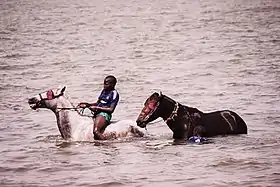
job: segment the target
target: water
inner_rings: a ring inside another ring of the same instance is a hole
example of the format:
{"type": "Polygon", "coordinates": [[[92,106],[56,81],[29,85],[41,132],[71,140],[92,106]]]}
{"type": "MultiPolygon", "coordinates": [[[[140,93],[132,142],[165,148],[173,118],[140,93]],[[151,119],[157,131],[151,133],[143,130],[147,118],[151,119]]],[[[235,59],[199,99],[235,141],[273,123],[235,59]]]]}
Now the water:
{"type": "Polygon", "coordinates": [[[280,182],[279,132],[280,116],[280,5],[278,0],[233,1],[214,0],[198,1],[169,0],[155,1],[148,0],[138,1],[112,1],[36,0],[1,0],[0,53],[1,70],[0,97],[1,160],[0,172],[1,186],[202,186],[278,186],[280,182]],[[60,85],[67,86],[67,93],[73,103],[77,104],[82,101],[91,102],[95,101],[101,90],[104,77],[109,74],[114,74],[118,79],[117,87],[121,98],[112,120],[128,120],[135,121],[147,97],[155,91],[160,91],[183,104],[194,107],[206,112],[223,109],[230,109],[237,112],[247,123],[249,131],[247,135],[213,138],[213,143],[200,145],[183,143],[174,145],[171,132],[161,120],[148,126],[149,137],[124,141],[92,142],[64,142],[59,135],[54,115],[48,110],[32,111],[26,102],[29,97],[60,85]]]}

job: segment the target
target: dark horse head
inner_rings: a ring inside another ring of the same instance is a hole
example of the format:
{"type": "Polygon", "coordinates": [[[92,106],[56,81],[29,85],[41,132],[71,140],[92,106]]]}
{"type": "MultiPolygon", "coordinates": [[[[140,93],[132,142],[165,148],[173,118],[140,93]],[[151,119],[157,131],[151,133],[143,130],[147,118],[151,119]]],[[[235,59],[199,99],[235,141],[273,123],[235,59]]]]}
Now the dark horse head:
{"type": "Polygon", "coordinates": [[[136,121],[137,125],[142,128],[145,128],[148,123],[155,120],[156,119],[161,116],[161,110],[159,110],[160,103],[162,96],[160,92],[160,94],[156,93],[154,93],[145,101],[144,106],[144,108],[142,109],[140,114],[136,121]]]}
{"type": "Polygon", "coordinates": [[[145,128],[148,123],[160,117],[163,119],[168,126],[173,132],[173,138],[178,139],[184,138],[188,138],[192,136],[202,136],[209,137],[218,135],[235,134],[247,134],[247,127],[244,121],[239,115],[232,111],[228,110],[224,110],[207,113],[203,113],[203,112],[195,108],[185,106],[166,96],[160,93],[154,93],[145,101],[144,106],[139,115],[136,122],[139,127],[145,128]]]}

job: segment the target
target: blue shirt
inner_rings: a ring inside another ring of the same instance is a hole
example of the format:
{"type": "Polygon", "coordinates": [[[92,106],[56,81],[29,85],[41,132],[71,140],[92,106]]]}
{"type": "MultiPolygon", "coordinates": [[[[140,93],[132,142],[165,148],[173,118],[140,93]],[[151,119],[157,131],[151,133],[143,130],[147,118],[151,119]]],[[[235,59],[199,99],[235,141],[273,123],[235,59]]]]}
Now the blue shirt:
{"type": "Polygon", "coordinates": [[[119,95],[117,91],[115,90],[108,91],[104,90],[102,90],[102,91],[98,98],[99,102],[98,102],[97,106],[104,107],[112,108],[110,107],[113,106],[115,108],[117,106],[119,99],[119,95]]]}

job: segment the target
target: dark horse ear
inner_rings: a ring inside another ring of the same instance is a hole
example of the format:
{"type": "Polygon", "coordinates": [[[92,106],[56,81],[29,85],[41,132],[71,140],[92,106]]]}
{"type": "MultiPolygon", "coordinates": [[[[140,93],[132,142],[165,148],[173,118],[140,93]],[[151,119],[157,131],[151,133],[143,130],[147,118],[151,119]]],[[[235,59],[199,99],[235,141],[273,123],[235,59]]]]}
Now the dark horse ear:
{"type": "Polygon", "coordinates": [[[161,98],[163,95],[161,91],[160,90],[159,97],[161,98]]]}
{"type": "Polygon", "coordinates": [[[65,85],[62,89],[60,94],[63,94],[66,89],[66,87],[65,85]]]}

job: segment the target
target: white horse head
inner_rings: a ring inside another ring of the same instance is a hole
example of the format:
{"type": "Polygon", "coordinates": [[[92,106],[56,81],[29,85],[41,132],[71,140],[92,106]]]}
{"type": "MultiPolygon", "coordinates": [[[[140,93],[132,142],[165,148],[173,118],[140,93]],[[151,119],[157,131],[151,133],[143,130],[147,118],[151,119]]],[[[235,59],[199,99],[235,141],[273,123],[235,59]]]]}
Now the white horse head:
{"type": "MultiPolygon", "coordinates": [[[[62,87],[64,88],[51,89],[43,93],[40,93],[34,97],[30,98],[28,102],[30,106],[33,110],[40,108],[44,108],[49,109],[55,113],[56,118],[59,131],[63,139],[70,139],[74,141],[89,141],[93,140],[93,118],[88,116],[81,115],[77,108],[63,95],[67,87],[62,87]]],[[[123,120],[112,124],[107,127],[103,135],[108,139],[128,136],[141,137],[145,134],[140,130],[133,123],[135,122],[128,120],[123,120]]]]}

